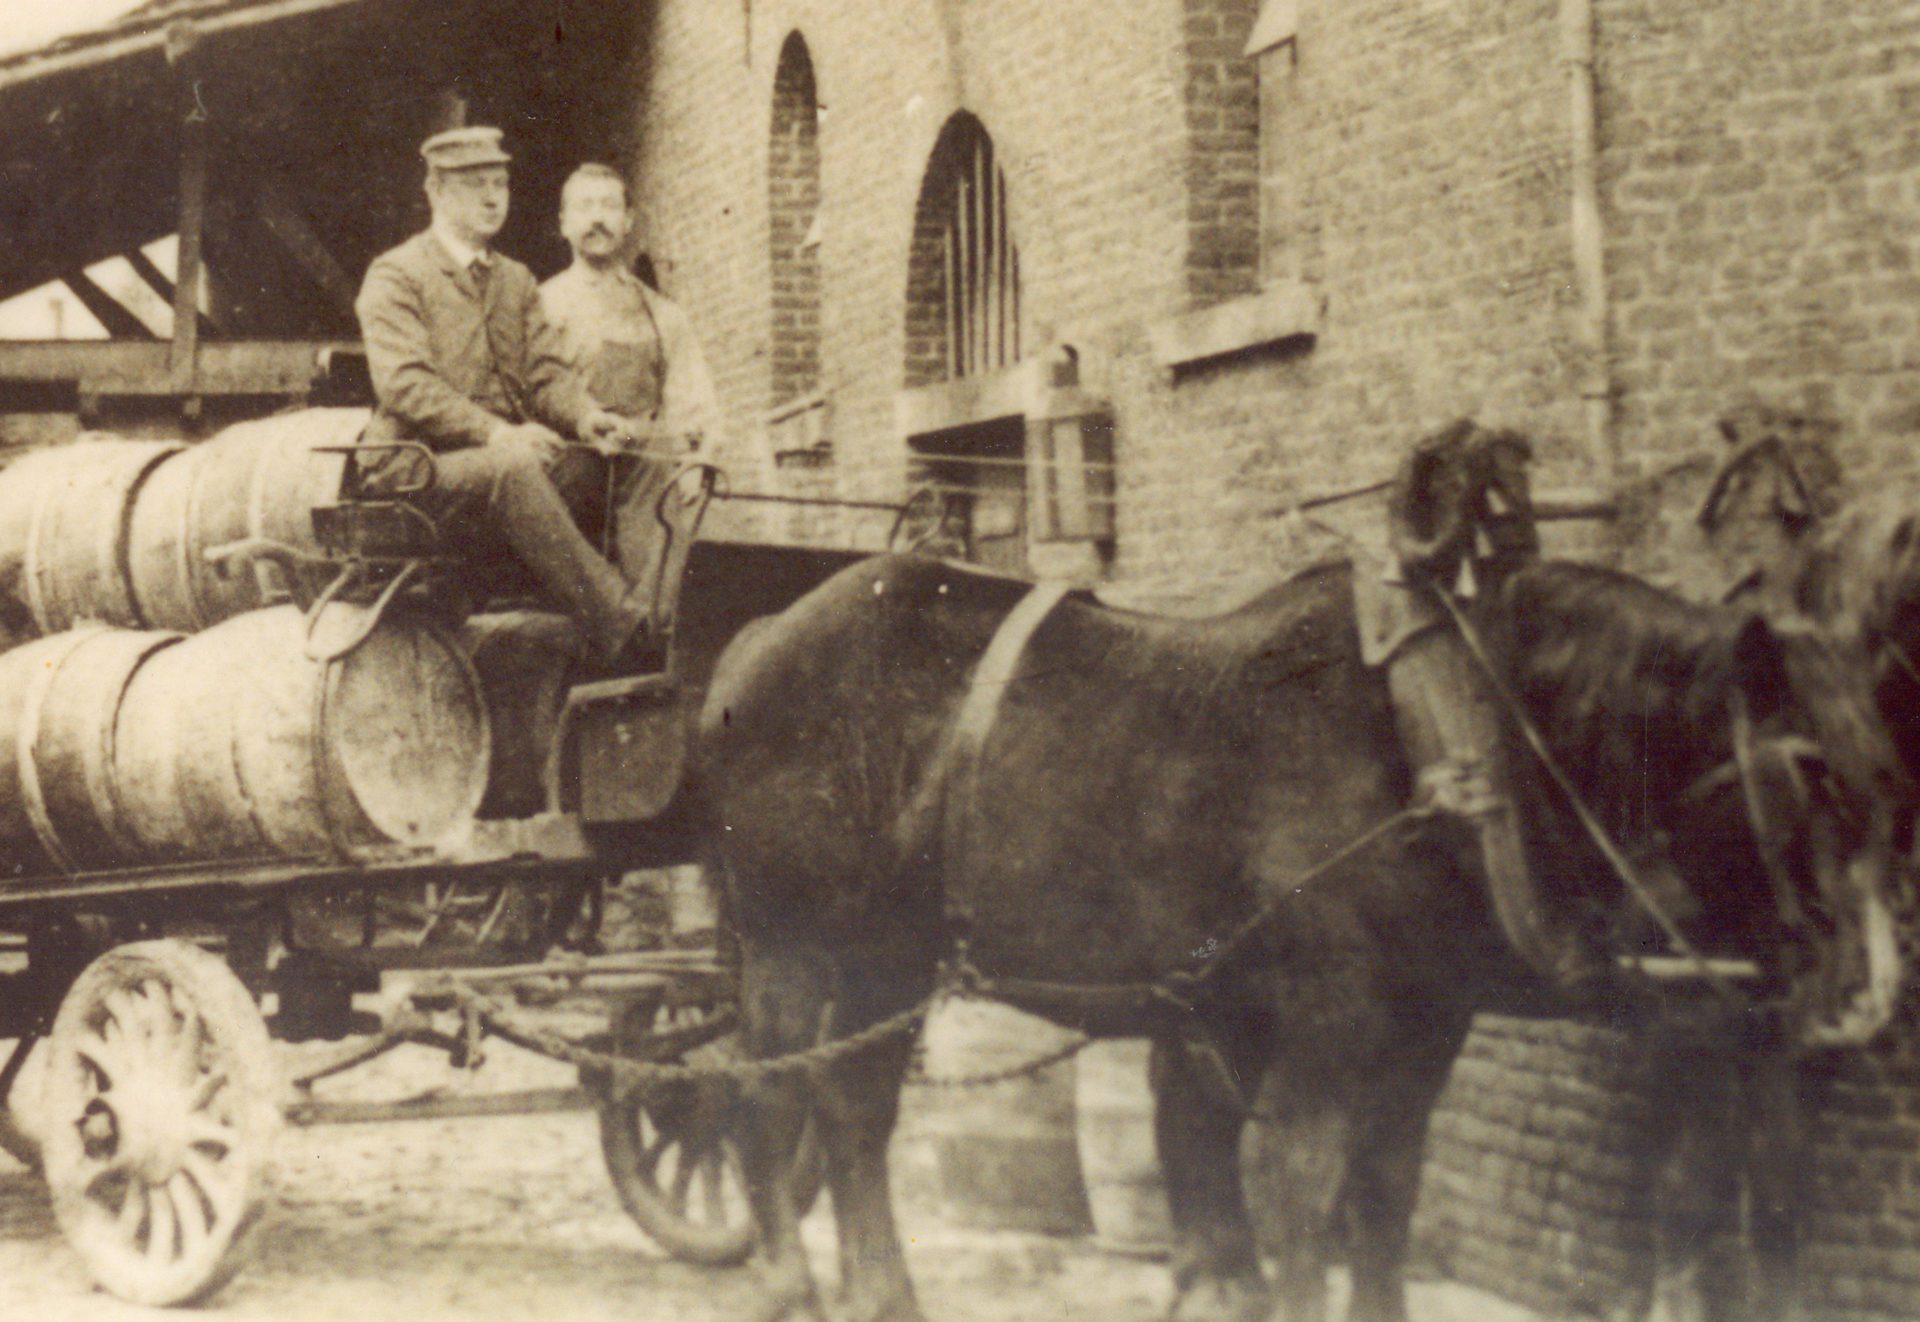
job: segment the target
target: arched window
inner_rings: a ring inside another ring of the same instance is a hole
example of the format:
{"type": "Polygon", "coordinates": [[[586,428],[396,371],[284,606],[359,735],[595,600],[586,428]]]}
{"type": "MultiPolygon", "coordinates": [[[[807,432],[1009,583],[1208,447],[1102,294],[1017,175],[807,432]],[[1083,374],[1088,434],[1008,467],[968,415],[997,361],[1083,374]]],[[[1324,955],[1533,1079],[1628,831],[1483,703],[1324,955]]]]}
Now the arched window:
{"type": "Polygon", "coordinates": [[[774,85],[769,152],[770,233],[772,289],[771,404],[776,407],[814,394],[820,389],[821,356],[819,232],[820,201],[819,106],[811,58],[805,41],[797,30],[788,36],[782,48],[774,85]]]}
{"type": "Polygon", "coordinates": [[[1010,232],[1005,175],[997,163],[992,140],[978,119],[963,110],[947,121],[931,153],[920,190],[909,276],[907,385],[914,386],[990,372],[1016,363],[1022,355],[1019,252],[1010,232]]]}

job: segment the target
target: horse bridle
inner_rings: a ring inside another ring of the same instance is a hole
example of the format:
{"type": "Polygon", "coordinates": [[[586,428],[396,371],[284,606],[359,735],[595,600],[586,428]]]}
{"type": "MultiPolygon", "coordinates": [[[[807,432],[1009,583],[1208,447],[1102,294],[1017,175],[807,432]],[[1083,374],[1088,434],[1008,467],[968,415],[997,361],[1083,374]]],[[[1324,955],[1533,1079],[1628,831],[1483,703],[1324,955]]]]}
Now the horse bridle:
{"type": "Polygon", "coordinates": [[[1819,744],[1807,736],[1789,733],[1762,737],[1757,734],[1744,696],[1736,694],[1732,706],[1732,755],[1694,779],[1678,797],[1681,803],[1703,804],[1720,792],[1738,785],[1750,834],[1771,886],[1781,923],[1797,931],[1806,925],[1806,914],[1800,902],[1800,889],[1785,859],[1787,828],[1781,827],[1768,810],[1761,779],[1763,761],[1781,765],[1800,805],[1812,806],[1812,790],[1803,768],[1812,765],[1824,766],[1828,758],[1819,744]]]}

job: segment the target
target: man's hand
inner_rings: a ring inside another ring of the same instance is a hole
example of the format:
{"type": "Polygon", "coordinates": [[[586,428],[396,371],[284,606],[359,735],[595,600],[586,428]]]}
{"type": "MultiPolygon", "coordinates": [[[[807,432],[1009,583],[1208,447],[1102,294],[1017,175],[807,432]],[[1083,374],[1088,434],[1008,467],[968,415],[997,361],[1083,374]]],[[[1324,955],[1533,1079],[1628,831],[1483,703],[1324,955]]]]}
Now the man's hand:
{"type": "Polygon", "coordinates": [[[565,452],[566,443],[560,435],[544,425],[533,422],[506,425],[495,431],[489,441],[490,446],[529,450],[544,466],[553,463],[565,452]]]}
{"type": "Polygon", "coordinates": [[[607,410],[595,409],[585,414],[580,425],[580,435],[582,440],[597,447],[608,449],[622,449],[631,447],[635,440],[634,429],[630,421],[607,410]]]}

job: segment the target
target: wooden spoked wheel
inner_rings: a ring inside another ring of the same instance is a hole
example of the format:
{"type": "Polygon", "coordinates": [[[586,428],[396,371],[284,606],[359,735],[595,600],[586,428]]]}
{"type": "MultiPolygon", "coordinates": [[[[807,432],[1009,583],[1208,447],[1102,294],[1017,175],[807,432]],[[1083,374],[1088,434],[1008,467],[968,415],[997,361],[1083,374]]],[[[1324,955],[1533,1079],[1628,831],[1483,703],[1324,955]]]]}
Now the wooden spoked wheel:
{"type": "Polygon", "coordinates": [[[271,1148],[280,1124],[277,1071],[266,1029],[248,992],[222,962],[193,946],[163,939],[109,950],[86,969],[64,999],[47,1045],[45,1167],[57,1219],[99,1286],[124,1299],[149,1306],[188,1303],[209,1295],[238,1271],[271,1181],[271,1148]]]}
{"type": "MultiPolygon", "coordinates": [[[[710,1265],[735,1265],[747,1259],[754,1244],[754,1228],[739,1157],[728,1128],[729,1108],[722,1088],[668,1086],[651,1092],[644,1099],[603,1097],[598,1106],[603,1152],[612,1181],[625,1209],[656,1243],[681,1260],[710,1265]]],[[[796,1200],[802,1214],[817,1200],[824,1176],[824,1162],[810,1122],[796,1154],[796,1200]]],[[[711,1012],[708,1006],[661,1007],[656,1022],[662,1032],[689,1027],[711,1012]]],[[[741,1058],[735,1039],[729,1037],[687,1054],[685,1064],[721,1064],[741,1058]]]]}

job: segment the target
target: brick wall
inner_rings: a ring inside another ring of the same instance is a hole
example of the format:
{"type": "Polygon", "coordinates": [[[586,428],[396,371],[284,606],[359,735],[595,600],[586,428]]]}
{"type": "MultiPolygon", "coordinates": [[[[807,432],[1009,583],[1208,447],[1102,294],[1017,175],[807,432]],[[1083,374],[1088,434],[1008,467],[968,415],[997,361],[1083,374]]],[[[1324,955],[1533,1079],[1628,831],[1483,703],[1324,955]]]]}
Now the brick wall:
{"type": "MultiPolygon", "coordinates": [[[[990,136],[1006,179],[1010,231],[1020,250],[1027,343],[1071,338],[1087,360],[1107,364],[1137,351],[1145,320],[1186,305],[1184,156],[1189,139],[1184,108],[1183,12],[1174,0],[1117,13],[1093,0],[1038,7],[1009,0],[848,5],[802,0],[755,4],[748,22],[737,7],[670,1],[659,5],[642,55],[651,74],[637,129],[643,237],[669,293],[684,300],[696,317],[730,415],[729,437],[717,448],[738,486],[778,487],[789,478],[772,468],[756,410],[771,393],[772,333],[768,309],[767,133],[778,52],[792,31],[807,41],[821,105],[820,384],[832,400],[833,485],[843,496],[897,499],[907,479],[906,453],[893,424],[894,395],[907,379],[908,287],[916,203],[938,133],[958,111],[973,114],[990,136]]],[[[834,519],[824,535],[849,544],[876,545],[886,530],[884,515],[834,519]]],[[[759,513],[719,510],[720,530],[776,532],[759,513]]]]}
{"type": "Polygon", "coordinates": [[[1647,1102],[1651,1086],[1643,1053],[1622,1035],[1568,1023],[1520,1021],[1484,1016],[1467,1042],[1432,1126],[1415,1228],[1424,1263],[1451,1278],[1483,1286],[1552,1316],[1604,1315],[1641,1293],[1652,1269],[1647,1221],[1647,1172],[1638,1158],[1650,1148],[1648,1126],[1658,1121],[1647,1102]]]}
{"type": "MultiPolygon", "coordinates": [[[[1312,521],[1275,518],[1276,506],[1384,477],[1413,438],[1463,413],[1534,436],[1541,487],[1586,486],[1617,467],[1630,481],[1632,516],[1615,535],[1584,539],[1665,580],[1708,592],[1716,582],[1688,523],[1717,453],[1713,419],[1749,398],[1834,419],[1850,471],[1870,486],[1907,482],[1920,418],[1920,184],[1920,5],[1902,0],[1720,0],[1595,0],[1600,195],[1615,417],[1611,454],[1589,441],[1570,214],[1569,71],[1559,55],[1559,0],[1358,0],[1302,7],[1298,39],[1254,63],[1239,57],[1252,0],[1162,0],[1122,7],[1094,0],[759,0],[749,10],[697,0],[658,0],[641,55],[648,76],[634,126],[645,237],[668,289],[694,312],[732,418],[717,453],[738,486],[896,499],[908,477],[894,396],[910,378],[916,208],[938,133],[964,110],[992,137],[1020,250],[1028,352],[1062,340],[1078,349],[1083,383],[1114,408],[1118,505],[1110,590],[1137,603],[1198,610],[1341,545],[1340,530],[1377,521],[1378,505],[1354,501],[1312,521]],[[832,465],[775,469],[760,412],[781,377],[769,136],[782,45],[797,30],[810,51],[819,104],[818,385],[831,401],[832,465]],[[1150,333],[1168,318],[1248,293],[1261,278],[1307,281],[1325,308],[1313,335],[1172,369],[1154,358],[1150,333]]],[[[1436,1122],[1420,1227],[1427,1253],[1454,1273],[1553,1312],[1605,1311],[1641,1288],[1646,1268],[1644,1193],[1631,1169],[1649,1121],[1635,1043],[1575,1026],[1487,1022],[1475,1033],[1436,1122]]],[[[1920,1315],[1920,1092],[1898,1055],[1841,1061],[1821,1109],[1810,1261],[1821,1316],[1920,1315]]],[[[734,509],[716,516],[721,531],[876,545],[886,517],[734,509]]]]}
{"type": "Polygon", "coordinates": [[[1920,236],[1920,132],[1913,115],[1920,85],[1915,6],[1896,0],[1793,0],[1769,6],[1763,22],[1736,0],[1678,6],[1630,0],[1599,0],[1598,15],[1604,202],[1623,448],[1645,463],[1699,437],[1730,401],[1746,395],[1834,418],[1842,424],[1852,469],[1910,468],[1920,405],[1920,278],[1913,245],[1920,236]]]}

